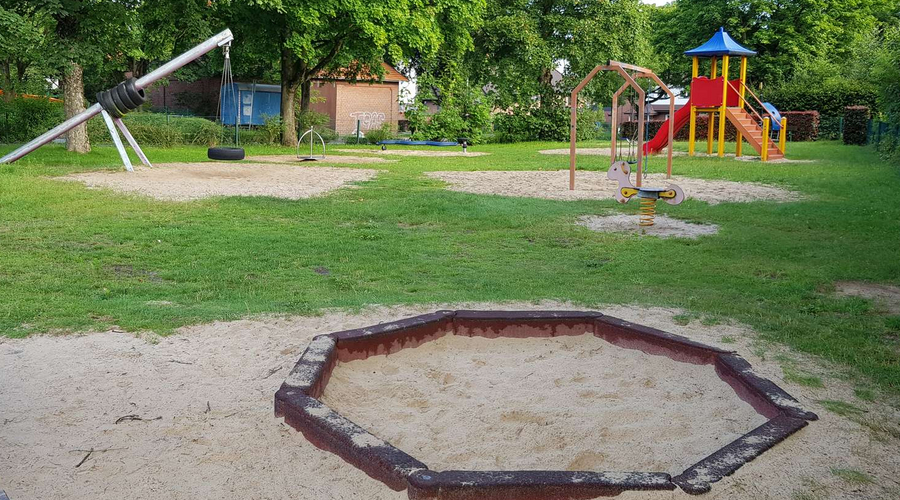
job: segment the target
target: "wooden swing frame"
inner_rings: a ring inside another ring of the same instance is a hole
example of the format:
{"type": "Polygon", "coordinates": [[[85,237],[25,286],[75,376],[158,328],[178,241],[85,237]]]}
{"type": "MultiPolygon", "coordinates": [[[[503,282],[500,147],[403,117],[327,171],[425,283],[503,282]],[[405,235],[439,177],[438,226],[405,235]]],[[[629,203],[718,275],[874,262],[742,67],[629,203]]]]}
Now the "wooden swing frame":
{"type": "Polygon", "coordinates": [[[637,78],[650,78],[669,96],[668,142],[667,167],[667,178],[671,178],[674,128],[675,100],[675,95],[659,78],[652,70],[638,66],[611,60],[605,65],[597,65],[573,90],[570,97],[571,116],[570,121],[570,163],[569,190],[575,190],[578,93],[601,71],[612,71],[618,73],[626,82],[615,92],[612,99],[611,120],[612,133],[611,144],[611,164],[616,161],[616,136],[618,100],[623,91],[630,87],[634,89],[639,97],[638,111],[639,115],[637,148],[638,154],[636,180],[635,186],[639,188],[642,184],[643,170],[645,117],[644,110],[645,92],[636,81],[637,78]]]}

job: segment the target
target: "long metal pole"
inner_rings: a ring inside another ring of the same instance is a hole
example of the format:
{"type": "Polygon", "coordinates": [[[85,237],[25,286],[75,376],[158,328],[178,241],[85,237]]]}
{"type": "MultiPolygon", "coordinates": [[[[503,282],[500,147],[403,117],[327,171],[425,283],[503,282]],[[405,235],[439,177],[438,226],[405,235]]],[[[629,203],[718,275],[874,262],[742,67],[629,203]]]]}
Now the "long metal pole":
{"type": "Polygon", "coordinates": [[[233,41],[234,37],[230,29],[226,29],[191,49],[180,55],[140,78],[135,82],[135,86],[139,89],[145,88],[154,82],[170,75],[182,67],[211,51],[233,41]]]}
{"type": "MultiPolygon", "coordinates": [[[[226,29],[202,43],[182,54],[137,80],[134,85],[139,89],[145,88],[156,81],[173,73],[182,67],[214,49],[231,42],[233,38],[232,31],[226,29]]],[[[13,162],[21,158],[53,140],[63,134],[100,113],[102,108],[99,103],[95,103],[84,111],[70,118],[59,125],[22,146],[0,159],[0,164],[13,162]]]]}

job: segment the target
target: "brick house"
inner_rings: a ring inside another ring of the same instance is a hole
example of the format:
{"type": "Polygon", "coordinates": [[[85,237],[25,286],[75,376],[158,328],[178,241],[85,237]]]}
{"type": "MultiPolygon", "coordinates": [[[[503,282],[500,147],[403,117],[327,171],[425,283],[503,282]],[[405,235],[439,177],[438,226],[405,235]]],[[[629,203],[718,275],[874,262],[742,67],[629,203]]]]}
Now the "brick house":
{"type": "Polygon", "coordinates": [[[311,110],[326,114],[330,117],[329,126],[341,135],[355,133],[358,122],[362,132],[380,127],[384,123],[389,123],[395,131],[401,118],[399,103],[399,95],[400,83],[409,80],[389,64],[383,64],[385,72],[383,81],[375,83],[358,82],[352,83],[342,78],[314,80],[312,87],[324,101],[310,104],[311,110]]]}
{"type": "MultiPolygon", "coordinates": [[[[383,63],[385,74],[383,80],[371,83],[363,81],[353,83],[342,77],[316,78],[311,85],[318,102],[310,103],[311,110],[325,114],[329,117],[328,127],[341,134],[355,134],[358,122],[362,132],[380,127],[384,123],[389,123],[396,131],[400,118],[399,95],[400,83],[409,80],[392,66],[383,63]]],[[[187,114],[215,118],[218,100],[220,80],[215,77],[189,82],[170,79],[167,86],[157,85],[146,90],[151,111],[187,114]]],[[[265,115],[276,115],[280,113],[280,86],[246,83],[236,83],[240,106],[241,124],[263,125],[265,115]]],[[[233,111],[224,109],[225,123],[233,123],[233,111]]]]}

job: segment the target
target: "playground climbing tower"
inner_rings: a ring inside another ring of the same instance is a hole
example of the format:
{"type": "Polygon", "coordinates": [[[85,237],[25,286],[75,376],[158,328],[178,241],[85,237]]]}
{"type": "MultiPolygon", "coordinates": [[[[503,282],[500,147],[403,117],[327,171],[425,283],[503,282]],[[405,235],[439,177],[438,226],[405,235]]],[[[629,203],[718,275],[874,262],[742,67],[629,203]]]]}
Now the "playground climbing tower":
{"type": "Polygon", "coordinates": [[[756,55],[755,51],[745,48],[733,40],[722,27],[708,41],[696,48],[686,51],[685,55],[692,56],[692,74],[689,124],[689,155],[694,156],[695,150],[697,113],[707,113],[709,117],[707,133],[707,154],[712,155],[714,138],[717,145],[716,150],[719,157],[724,157],[725,129],[725,119],[729,121],[737,128],[736,156],[741,156],[742,141],[746,140],[760,155],[762,161],[784,158],[786,121],[771,104],[762,102],[746,84],[748,57],[756,55]],[[733,58],[739,58],[740,67],[738,80],[729,80],[730,64],[733,58]],[[710,77],[699,76],[700,58],[708,58],[710,62],[710,77]],[[721,60],[721,74],[718,73],[718,61],[721,60]],[[772,133],[777,133],[778,137],[774,138],[772,133]]]}

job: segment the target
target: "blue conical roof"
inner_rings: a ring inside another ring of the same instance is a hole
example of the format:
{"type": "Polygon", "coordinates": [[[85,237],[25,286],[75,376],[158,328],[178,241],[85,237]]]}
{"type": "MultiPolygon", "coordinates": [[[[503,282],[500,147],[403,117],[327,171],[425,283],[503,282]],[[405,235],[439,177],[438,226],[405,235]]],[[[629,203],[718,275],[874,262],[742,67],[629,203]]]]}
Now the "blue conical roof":
{"type": "Polygon", "coordinates": [[[746,48],[735,42],[723,28],[720,28],[709,40],[700,46],[691,50],[684,52],[685,55],[707,57],[725,55],[752,56],[758,54],[754,51],[746,48]]]}

